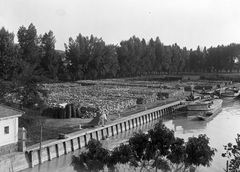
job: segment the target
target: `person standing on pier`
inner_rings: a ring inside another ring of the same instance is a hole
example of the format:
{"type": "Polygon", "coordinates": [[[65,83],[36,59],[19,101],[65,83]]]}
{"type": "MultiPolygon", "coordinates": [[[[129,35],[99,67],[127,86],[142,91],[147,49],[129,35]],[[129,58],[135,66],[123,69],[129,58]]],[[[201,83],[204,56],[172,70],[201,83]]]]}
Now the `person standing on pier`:
{"type": "Polygon", "coordinates": [[[194,92],[193,91],[191,92],[189,98],[190,96],[190,101],[194,101],[194,92]]]}
{"type": "Polygon", "coordinates": [[[100,115],[98,124],[99,126],[101,123],[102,127],[104,127],[106,122],[108,121],[106,112],[104,109],[101,113],[101,117],[100,115]]]}

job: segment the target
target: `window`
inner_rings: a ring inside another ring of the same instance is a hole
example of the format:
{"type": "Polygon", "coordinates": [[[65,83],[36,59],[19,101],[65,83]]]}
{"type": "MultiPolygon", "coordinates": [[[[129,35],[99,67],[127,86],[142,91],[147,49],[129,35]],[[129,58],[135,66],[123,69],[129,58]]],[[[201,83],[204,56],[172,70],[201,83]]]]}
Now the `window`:
{"type": "Polygon", "coordinates": [[[7,127],[4,127],[4,134],[9,134],[9,126],[5,126],[7,127]]]}

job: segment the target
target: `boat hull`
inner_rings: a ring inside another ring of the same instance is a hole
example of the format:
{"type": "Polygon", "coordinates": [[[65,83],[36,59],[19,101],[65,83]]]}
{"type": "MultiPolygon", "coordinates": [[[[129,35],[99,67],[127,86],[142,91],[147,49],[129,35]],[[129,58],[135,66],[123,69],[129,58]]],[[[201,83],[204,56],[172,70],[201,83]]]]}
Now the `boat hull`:
{"type": "Polygon", "coordinates": [[[188,111],[205,111],[210,110],[210,105],[208,104],[191,104],[187,106],[188,111]]]}
{"type": "Polygon", "coordinates": [[[195,109],[193,108],[191,108],[194,109],[195,110],[192,110],[188,109],[187,114],[187,116],[202,116],[203,114],[208,112],[213,113],[214,116],[216,112],[217,113],[219,113],[220,112],[222,108],[222,104],[223,100],[219,99],[214,99],[212,105],[211,103],[210,107],[206,108],[198,108],[198,111],[196,107],[195,109]]]}
{"type": "Polygon", "coordinates": [[[224,91],[221,92],[221,96],[224,97],[236,97],[240,95],[240,90],[238,88],[234,87],[235,88],[225,88],[224,91]]]}
{"type": "Polygon", "coordinates": [[[187,109],[190,111],[207,111],[213,109],[211,108],[215,108],[216,107],[212,106],[214,103],[214,102],[216,103],[215,99],[213,103],[213,100],[202,100],[204,101],[199,101],[193,102],[187,105],[187,109]]]}
{"type": "Polygon", "coordinates": [[[208,121],[212,119],[219,113],[222,111],[222,107],[218,108],[217,108],[211,111],[212,113],[212,115],[207,117],[206,117],[202,115],[197,116],[198,120],[201,120],[208,121]]]}
{"type": "Polygon", "coordinates": [[[231,92],[228,93],[228,92],[224,93],[221,93],[221,96],[224,97],[238,97],[240,94],[240,92],[237,93],[231,92]]]}

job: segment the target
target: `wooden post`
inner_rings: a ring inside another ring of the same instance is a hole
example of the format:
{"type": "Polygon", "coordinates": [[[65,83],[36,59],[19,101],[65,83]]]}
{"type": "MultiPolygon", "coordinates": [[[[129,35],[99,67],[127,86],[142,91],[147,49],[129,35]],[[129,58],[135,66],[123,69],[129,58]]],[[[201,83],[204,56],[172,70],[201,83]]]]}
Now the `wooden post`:
{"type": "Polygon", "coordinates": [[[40,160],[40,165],[42,162],[42,149],[41,151],[42,147],[42,124],[40,127],[40,147],[39,152],[40,150],[39,154],[40,160]]]}
{"type": "Polygon", "coordinates": [[[228,165],[228,161],[227,159],[226,166],[226,172],[228,172],[228,168],[229,164],[228,165]]]}
{"type": "Polygon", "coordinates": [[[26,148],[26,131],[24,127],[20,128],[18,130],[18,151],[23,152],[25,152],[26,148]]]}

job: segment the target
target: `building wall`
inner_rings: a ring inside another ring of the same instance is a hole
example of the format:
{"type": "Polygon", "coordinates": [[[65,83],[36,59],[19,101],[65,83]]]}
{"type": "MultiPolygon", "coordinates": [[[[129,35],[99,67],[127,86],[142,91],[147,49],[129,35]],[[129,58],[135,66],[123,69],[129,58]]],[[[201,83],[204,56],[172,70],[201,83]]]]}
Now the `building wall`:
{"type": "Polygon", "coordinates": [[[23,152],[17,152],[17,153],[5,155],[4,156],[0,156],[0,172],[17,172],[27,168],[29,168],[29,159],[27,155],[23,152]]]}
{"type": "Polygon", "coordinates": [[[18,118],[14,117],[14,118],[3,119],[1,120],[0,118],[0,147],[6,145],[16,143],[18,142],[18,118]],[[10,133],[6,134],[4,128],[8,126],[9,128],[9,132],[10,133]]]}
{"type": "Polygon", "coordinates": [[[12,144],[3,145],[5,146],[0,146],[0,156],[12,153],[17,151],[18,147],[18,144],[16,143],[10,143],[12,144]]]}

